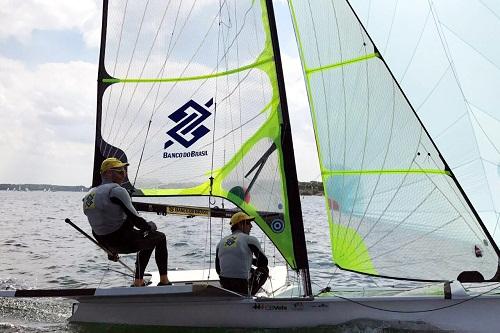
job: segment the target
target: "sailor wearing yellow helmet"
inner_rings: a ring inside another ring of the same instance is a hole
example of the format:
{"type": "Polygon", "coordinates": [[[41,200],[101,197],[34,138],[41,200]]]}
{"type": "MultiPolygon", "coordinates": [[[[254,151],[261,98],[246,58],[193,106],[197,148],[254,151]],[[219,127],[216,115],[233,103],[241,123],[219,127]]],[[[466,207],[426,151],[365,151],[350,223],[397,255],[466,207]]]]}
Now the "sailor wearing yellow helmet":
{"type": "Polygon", "coordinates": [[[216,250],[216,259],[215,266],[220,279],[220,283],[223,288],[231,290],[244,295],[255,295],[266,281],[269,275],[268,260],[261,248],[259,241],[254,237],[249,235],[252,228],[252,222],[256,219],[242,212],[237,212],[230,218],[231,234],[221,239],[216,250]],[[256,269],[251,267],[256,265],[256,269]]]}
{"type": "Polygon", "coordinates": [[[167,275],[167,265],[168,255],[165,234],[156,230],[156,225],[152,222],[148,222],[138,214],[126,189],[120,186],[125,180],[129,163],[125,163],[114,157],[103,160],[100,169],[102,184],[91,189],[83,200],[83,210],[91,226],[94,237],[104,246],[114,252],[121,253],[133,253],[138,252],[136,263],[135,277],[133,286],[144,286],[144,273],[153,250],[160,275],[160,285],[170,284],[167,275]]]}

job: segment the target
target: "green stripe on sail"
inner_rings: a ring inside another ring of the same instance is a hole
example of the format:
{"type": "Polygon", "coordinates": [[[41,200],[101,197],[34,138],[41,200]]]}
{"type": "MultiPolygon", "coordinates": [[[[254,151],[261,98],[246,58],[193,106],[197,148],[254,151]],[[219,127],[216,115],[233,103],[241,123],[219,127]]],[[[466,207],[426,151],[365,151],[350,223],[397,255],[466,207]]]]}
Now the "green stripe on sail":
{"type": "Polygon", "coordinates": [[[337,63],[318,67],[316,68],[309,69],[305,69],[306,74],[309,75],[315,72],[328,70],[359,62],[374,58],[379,57],[379,53],[373,53],[367,55],[351,59],[337,63]]]}
{"type": "Polygon", "coordinates": [[[180,82],[201,80],[205,79],[209,79],[233,74],[247,70],[259,67],[274,60],[274,57],[268,57],[255,62],[251,64],[234,69],[217,73],[204,75],[186,77],[172,78],[147,78],[141,79],[139,78],[121,79],[116,78],[102,79],[102,82],[107,83],[149,83],[172,82],[180,82]]]}
{"type": "Polygon", "coordinates": [[[323,170],[321,174],[329,176],[334,175],[356,175],[367,174],[371,175],[376,174],[441,174],[450,176],[451,174],[449,171],[436,169],[403,169],[397,170],[398,169],[394,170],[323,170]]]}

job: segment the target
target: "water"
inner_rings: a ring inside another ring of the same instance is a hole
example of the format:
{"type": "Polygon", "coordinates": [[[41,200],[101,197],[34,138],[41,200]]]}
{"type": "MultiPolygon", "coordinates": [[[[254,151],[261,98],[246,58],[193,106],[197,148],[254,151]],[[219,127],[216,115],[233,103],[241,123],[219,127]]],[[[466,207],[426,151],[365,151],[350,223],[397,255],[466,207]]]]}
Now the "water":
{"type": "MultiPolygon", "coordinates": [[[[64,221],[67,217],[90,234],[90,228],[81,210],[81,199],[84,193],[70,192],[22,192],[0,191],[1,232],[0,241],[0,289],[55,288],[86,288],[130,285],[130,278],[124,275],[123,267],[109,261],[104,253],[64,221]]],[[[196,269],[207,268],[213,261],[213,252],[220,237],[228,232],[228,221],[212,220],[210,224],[207,218],[189,218],[174,216],[159,216],[152,214],[143,214],[146,218],[155,222],[161,231],[167,235],[169,254],[169,269],[196,269]]],[[[89,332],[135,332],[134,327],[90,325],[68,324],[67,319],[71,313],[71,301],[63,299],[26,299],[0,298],[0,332],[58,332],[62,333],[89,332]]],[[[391,282],[340,272],[333,265],[331,260],[327,220],[323,209],[324,199],[320,197],[304,197],[302,201],[309,258],[311,265],[311,276],[315,291],[328,286],[369,287],[391,282]]],[[[406,331],[412,327],[396,328],[384,322],[365,322],[311,330],[294,330],[304,332],[347,332],[355,330],[361,332],[379,332],[388,330],[406,331]]],[[[281,262],[280,255],[255,227],[251,232],[261,240],[264,250],[271,261],[281,262]]],[[[135,257],[122,257],[132,268],[135,257]]],[[[148,332],[166,332],[165,328],[160,329],[148,328],[148,332]]],[[[148,269],[157,270],[152,257],[148,269]]],[[[171,332],[203,331],[194,329],[183,330],[175,329],[171,332]]],[[[260,332],[270,332],[276,330],[253,330],[260,332]]],[[[224,330],[230,332],[238,332],[243,330],[224,330]]],[[[215,333],[222,330],[209,330],[215,333]]]]}

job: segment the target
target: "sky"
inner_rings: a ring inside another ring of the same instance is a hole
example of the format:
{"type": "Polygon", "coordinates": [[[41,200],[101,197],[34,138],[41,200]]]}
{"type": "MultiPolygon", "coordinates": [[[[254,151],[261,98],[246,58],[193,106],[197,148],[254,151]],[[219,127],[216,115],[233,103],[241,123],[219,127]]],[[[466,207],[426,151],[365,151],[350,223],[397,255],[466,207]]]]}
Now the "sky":
{"type": "MultiPolygon", "coordinates": [[[[78,1],[56,0],[45,1],[29,0],[18,1],[0,0],[0,97],[0,153],[2,157],[0,165],[0,183],[28,183],[90,186],[91,180],[94,148],[97,65],[99,49],[101,16],[101,0],[82,0],[78,1]]],[[[299,180],[305,181],[320,180],[320,175],[305,89],[290,18],[285,0],[275,3],[292,128],[299,180]]]]}
{"type": "MultiPolygon", "coordinates": [[[[0,183],[46,183],[64,185],[90,185],[93,159],[95,124],[97,64],[99,48],[102,0],[69,1],[65,0],[0,0],[0,155],[0,183]]],[[[350,0],[366,25],[384,57],[431,133],[444,143],[443,149],[458,156],[463,155],[463,144],[457,144],[449,129],[455,122],[446,111],[461,108],[448,108],[451,100],[442,90],[444,81],[453,83],[458,76],[465,97],[457,96],[456,101],[467,99],[469,120],[466,124],[476,132],[482,163],[498,184],[500,180],[499,136],[500,102],[497,88],[500,84],[500,55],[497,32],[500,28],[500,2],[493,0],[420,1],[412,2],[389,0],[350,0]],[[434,5],[435,21],[439,22],[448,47],[449,56],[442,52],[440,37],[432,36],[434,23],[428,4],[434,5]],[[454,71],[446,71],[450,55],[454,62],[454,71]],[[450,140],[446,139],[442,133],[450,133],[450,140]]],[[[285,0],[275,0],[274,4],[276,13],[299,181],[321,180],[312,125],[291,20],[285,0]]]]}

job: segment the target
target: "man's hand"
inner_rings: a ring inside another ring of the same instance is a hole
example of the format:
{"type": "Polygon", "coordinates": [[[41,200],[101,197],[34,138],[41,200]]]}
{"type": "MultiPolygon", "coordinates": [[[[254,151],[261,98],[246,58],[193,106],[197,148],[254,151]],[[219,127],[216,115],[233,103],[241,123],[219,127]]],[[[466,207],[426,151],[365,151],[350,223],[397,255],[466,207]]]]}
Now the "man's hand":
{"type": "Polygon", "coordinates": [[[151,231],[156,231],[157,229],[157,227],[155,223],[151,221],[147,222],[150,227],[151,227],[151,231]]]}
{"type": "Polygon", "coordinates": [[[119,260],[119,255],[116,253],[109,252],[108,255],[108,260],[110,260],[116,262],[119,260]]]}

